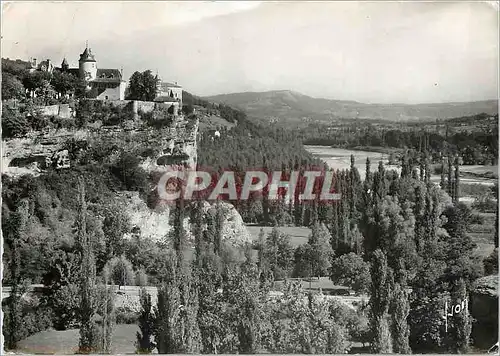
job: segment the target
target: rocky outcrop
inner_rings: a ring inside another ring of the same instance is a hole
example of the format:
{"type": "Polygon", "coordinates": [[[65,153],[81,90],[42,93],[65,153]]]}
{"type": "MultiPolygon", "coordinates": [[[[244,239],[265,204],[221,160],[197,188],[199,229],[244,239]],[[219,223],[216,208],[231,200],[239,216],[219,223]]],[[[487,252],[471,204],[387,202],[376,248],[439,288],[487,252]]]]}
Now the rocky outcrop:
{"type": "MultiPolygon", "coordinates": [[[[199,121],[195,119],[185,119],[182,115],[173,121],[170,127],[159,129],[148,127],[141,127],[141,123],[135,123],[128,129],[118,126],[90,126],[83,130],[52,130],[44,132],[31,132],[25,137],[2,141],[2,173],[13,176],[26,174],[39,175],[52,164],[47,161],[61,161],[61,155],[57,153],[64,149],[64,144],[71,139],[90,142],[97,140],[113,142],[125,135],[132,137],[127,145],[137,147],[148,143],[159,152],[151,157],[145,158],[141,166],[148,172],[161,172],[167,170],[169,166],[175,165],[190,169],[195,169],[197,162],[197,138],[199,121]]],[[[72,162],[64,162],[65,167],[69,167],[72,162]]]]}
{"type": "Polygon", "coordinates": [[[498,274],[481,278],[476,281],[470,295],[471,303],[470,308],[470,312],[475,321],[473,324],[472,335],[473,340],[476,347],[486,350],[498,341],[498,274]]]}
{"type": "Polygon", "coordinates": [[[139,196],[139,192],[124,192],[119,193],[119,197],[131,224],[133,234],[138,235],[143,238],[159,241],[166,237],[171,230],[171,226],[169,222],[170,212],[170,207],[167,205],[154,209],[150,209],[144,201],[139,196]]]}
{"type": "MultiPolygon", "coordinates": [[[[129,217],[133,232],[143,238],[159,241],[167,237],[172,228],[170,220],[172,209],[168,204],[159,206],[151,210],[139,196],[138,192],[121,192],[119,198],[125,208],[125,212],[129,217]]],[[[224,214],[224,218],[222,231],[224,241],[234,246],[240,246],[245,244],[251,242],[251,236],[244,223],[240,215],[232,204],[221,202],[220,205],[224,214]]],[[[184,228],[190,243],[194,242],[193,227],[189,217],[184,218],[184,228]]],[[[203,203],[203,212],[205,219],[208,214],[215,215],[216,208],[215,204],[203,203]]],[[[204,228],[206,231],[207,227],[205,224],[204,228]]]]}
{"type": "Polygon", "coordinates": [[[68,139],[83,140],[87,140],[91,134],[88,130],[68,130],[62,129],[43,132],[32,132],[25,137],[2,141],[2,173],[13,176],[27,174],[37,175],[41,173],[52,164],[52,161],[56,162],[60,160],[63,154],[63,145],[68,139]]]}
{"type": "MultiPolygon", "coordinates": [[[[252,240],[249,232],[239,213],[232,204],[225,202],[220,202],[220,208],[222,209],[224,216],[222,231],[223,241],[233,246],[241,246],[251,242],[252,240]]],[[[208,214],[215,216],[217,207],[216,204],[210,204],[204,201],[203,210],[205,218],[208,214]]]]}

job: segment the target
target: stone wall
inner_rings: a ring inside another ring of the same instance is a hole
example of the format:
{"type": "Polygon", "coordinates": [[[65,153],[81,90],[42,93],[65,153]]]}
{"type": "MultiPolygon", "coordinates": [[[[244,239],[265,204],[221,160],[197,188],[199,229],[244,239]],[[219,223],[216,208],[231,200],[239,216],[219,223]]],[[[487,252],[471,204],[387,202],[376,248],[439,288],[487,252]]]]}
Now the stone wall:
{"type": "Polygon", "coordinates": [[[41,106],[40,106],[36,108],[40,115],[45,116],[56,116],[67,119],[75,116],[75,112],[74,111],[69,105],[70,104],[57,104],[59,105],[41,106]]]}

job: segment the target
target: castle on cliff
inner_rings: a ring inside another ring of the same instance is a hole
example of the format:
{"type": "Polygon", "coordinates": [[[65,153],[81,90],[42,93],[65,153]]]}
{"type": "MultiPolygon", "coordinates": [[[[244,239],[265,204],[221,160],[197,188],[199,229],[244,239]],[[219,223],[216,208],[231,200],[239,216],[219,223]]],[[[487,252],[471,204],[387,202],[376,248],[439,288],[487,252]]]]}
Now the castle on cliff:
{"type": "MultiPolygon", "coordinates": [[[[124,100],[125,96],[126,82],[123,78],[122,70],[98,68],[97,61],[90,48],[86,44],[86,47],[80,55],[78,68],[70,68],[67,60],[64,58],[60,67],[55,67],[49,58],[37,64],[36,59],[30,59],[30,72],[38,70],[51,73],[54,71],[58,71],[74,75],[86,82],[92,98],[100,100],[124,100]]],[[[182,87],[175,83],[162,82],[157,75],[156,79],[158,80],[157,91],[155,102],[168,103],[172,104],[178,109],[182,109],[182,87]]]]}
{"type": "Polygon", "coordinates": [[[97,61],[90,48],[87,45],[85,49],[80,55],[78,68],[70,68],[66,58],[62,60],[61,67],[55,67],[49,59],[41,62],[37,65],[35,58],[30,61],[31,66],[30,71],[40,70],[51,73],[54,71],[58,71],[74,75],[86,81],[92,97],[101,100],[124,100],[126,84],[122,77],[122,71],[118,69],[112,69],[98,68],[97,61]]]}

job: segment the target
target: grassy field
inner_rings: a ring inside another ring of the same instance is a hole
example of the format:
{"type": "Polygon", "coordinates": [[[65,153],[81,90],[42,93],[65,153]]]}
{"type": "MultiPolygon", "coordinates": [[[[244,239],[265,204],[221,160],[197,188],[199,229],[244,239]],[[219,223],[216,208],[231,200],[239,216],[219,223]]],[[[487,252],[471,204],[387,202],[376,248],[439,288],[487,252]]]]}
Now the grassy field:
{"type": "MultiPolygon", "coordinates": [[[[79,329],[72,329],[63,331],[49,330],[37,333],[19,342],[18,345],[17,353],[38,354],[73,354],[78,350],[79,334],[79,329]]],[[[137,325],[117,325],[114,331],[112,342],[112,353],[132,354],[135,353],[135,347],[136,333],[138,329],[137,325]]]]}
{"type": "MultiPolygon", "coordinates": [[[[290,236],[291,240],[291,244],[294,248],[307,242],[311,231],[311,229],[307,227],[279,227],[278,229],[282,232],[290,236]]],[[[258,238],[261,228],[263,229],[266,236],[272,231],[272,227],[266,226],[262,226],[248,225],[247,228],[250,233],[252,238],[255,242],[258,238]]]]}

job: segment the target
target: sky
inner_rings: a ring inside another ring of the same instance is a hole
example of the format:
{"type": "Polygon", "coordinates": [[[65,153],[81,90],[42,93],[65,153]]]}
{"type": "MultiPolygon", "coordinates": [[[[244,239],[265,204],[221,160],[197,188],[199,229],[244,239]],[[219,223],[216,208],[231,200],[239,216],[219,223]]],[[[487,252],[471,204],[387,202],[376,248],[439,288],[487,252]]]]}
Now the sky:
{"type": "Polygon", "coordinates": [[[371,103],[423,103],[485,100],[498,98],[498,25],[498,8],[486,2],[308,2],[194,2],[92,2],[2,2],[2,57],[14,59],[50,59],[59,65],[64,57],[75,67],[87,40],[100,68],[122,68],[126,79],[135,71],[151,70],[158,73],[164,81],[177,82],[190,92],[202,96],[245,91],[291,90],[315,97],[371,103]]]}

